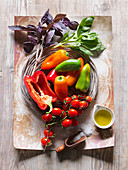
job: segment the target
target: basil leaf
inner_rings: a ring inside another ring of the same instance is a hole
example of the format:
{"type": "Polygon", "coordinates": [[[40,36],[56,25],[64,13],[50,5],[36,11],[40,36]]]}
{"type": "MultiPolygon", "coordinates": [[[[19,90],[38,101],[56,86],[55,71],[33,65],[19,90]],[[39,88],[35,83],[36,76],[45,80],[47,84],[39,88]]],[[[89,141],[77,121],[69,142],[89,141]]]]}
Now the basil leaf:
{"type": "Polygon", "coordinates": [[[91,17],[87,17],[82,20],[77,29],[77,36],[78,38],[81,34],[85,32],[89,32],[91,28],[94,18],[93,16],[91,17]]]}
{"type": "Polygon", "coordinates": [[[85,54],[85,55],[92,56],[94,55],[88,50],[83,47],[77,47],[79,46],[73,48],[77,50],[78,50],[85,54]]]}
{"type": "Polygon", "coordinates": [[[86,40],[81,42],[82,46],[91,51],[103,51],[105,48],[102,44],[99,38],[94,39],[96,40],[86,40]]]}
{"type": "Polygon", "coordinates": [[[87,33],[89,34],[85,33],[81,34],[80,38],[83,40],[94,40],[99,36],[94,32],[90,33],[87,33]]]}

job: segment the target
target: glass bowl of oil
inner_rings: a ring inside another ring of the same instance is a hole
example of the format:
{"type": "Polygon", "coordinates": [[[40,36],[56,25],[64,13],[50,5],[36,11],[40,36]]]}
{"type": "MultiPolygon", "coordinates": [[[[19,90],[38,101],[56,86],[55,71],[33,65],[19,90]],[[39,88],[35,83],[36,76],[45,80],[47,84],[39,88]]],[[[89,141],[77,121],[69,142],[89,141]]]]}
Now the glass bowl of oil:
{"type": "Polygon", "coordinates": [[[97,104],[94,106],[93,117],[92,116],[93,120],[93,121],[96,126],[102,129],[106,129],[112,126],[114,122],[115,118],[114,113],[110,108],[97,104]]]}

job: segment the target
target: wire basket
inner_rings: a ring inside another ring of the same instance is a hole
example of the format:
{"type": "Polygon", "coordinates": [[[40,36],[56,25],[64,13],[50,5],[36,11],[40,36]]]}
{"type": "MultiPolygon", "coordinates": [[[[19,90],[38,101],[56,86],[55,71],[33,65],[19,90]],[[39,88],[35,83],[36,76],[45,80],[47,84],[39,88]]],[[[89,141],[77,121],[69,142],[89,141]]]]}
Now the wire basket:
{"type": "MultiPolygon", "coordinates": [[[[55,52],[60,49],[63,49],[67,51],[70,59],[75,59],[81,57],[84,59],[84,62],[89,64],[91,68],[91,79],[90,86],[86,94],[92,97],[92,99],[93,101],[96,96],[98,88],[98,77],[97,70],[95,65],[89,57],[84,55],[84,54],[78,51],[70,49],[71,48],[60,48],[62,47],[55,48],[51,48],[54,46],[51,46],[44,49],[43,54],[39,63],[37,64],[36,69],[35,71],[40,70],[41,70],[41,65],[44,60],[49,56],[55,52]]],[[[38,112],[42,112],[39,108],[35,101],[31,98],[25,86],[24,81],[24,76],[29,75],[33,76],[32,75],[33,70],[36,60],[36,55],[32,55],[27,61],[22,71],[22,75],[21,88],[22,93],[25,100],[29,107],[30,107],[34,110],[38,112]]],[[[69,88],[69,94],[67,95],[72,96],[74,94],[80,94],[83,92],[79,92],[81,91],[75,89],[75,85],[70,87],[69,88]]],[[[58,100],[52,104],[56,107],[62,107],[62,103],[58,100]]],[[[46,76],[50,71],[51,70],[43,70],[46,76]]],[[[54,89],[53,85],[52,84],[51,87],[53,91],[54,89]]]]}

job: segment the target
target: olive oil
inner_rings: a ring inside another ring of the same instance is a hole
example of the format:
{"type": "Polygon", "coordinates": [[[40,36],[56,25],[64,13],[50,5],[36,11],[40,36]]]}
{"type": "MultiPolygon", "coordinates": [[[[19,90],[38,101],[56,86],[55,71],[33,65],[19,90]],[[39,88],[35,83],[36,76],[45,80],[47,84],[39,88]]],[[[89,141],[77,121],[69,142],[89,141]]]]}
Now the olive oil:
{"type": "Polygon", "coordinates": [[[98,110],[95,114],[94,118],[97,124],[101,126],[105,126],[109,125],[112,120],[112,116],[110,112],[108,110],[102,109],[103,110],[98,110]]]}

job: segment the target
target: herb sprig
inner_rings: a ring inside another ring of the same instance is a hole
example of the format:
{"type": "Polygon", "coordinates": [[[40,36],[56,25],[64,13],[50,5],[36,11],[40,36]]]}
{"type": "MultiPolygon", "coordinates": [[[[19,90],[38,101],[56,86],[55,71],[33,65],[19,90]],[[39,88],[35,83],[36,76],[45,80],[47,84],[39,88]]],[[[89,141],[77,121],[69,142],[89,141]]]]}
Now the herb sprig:
{"type": "Polygon", "coordinates": [[[83,53],[88,56],[93,56],[93,53],[91,53],[95,51],[97,52],[102,51],[106,48],[102,43],[98,37],[98,34],[94,32],[90,32],[92,24],[93,24],[94,19],[93,15],[92,17],[87,17],[83,19],[77,28],[77,30],[76,34],[74,33],[72,33],[69,37],[70,32],[69,31],[65,33],[61,42],[54,47],[55,48],[60,46],[63,47],[68,47],[74,49],[72,50],[77,50],[82,52],[83,53]]]}

